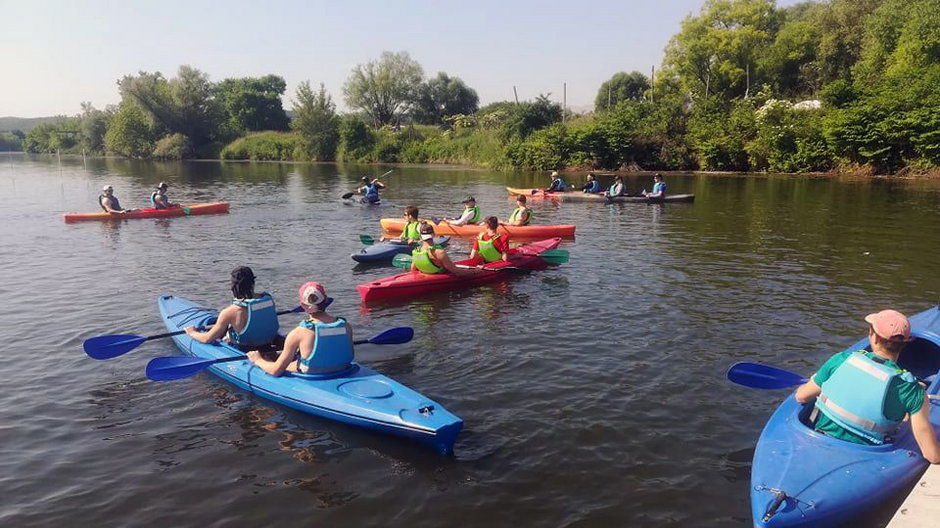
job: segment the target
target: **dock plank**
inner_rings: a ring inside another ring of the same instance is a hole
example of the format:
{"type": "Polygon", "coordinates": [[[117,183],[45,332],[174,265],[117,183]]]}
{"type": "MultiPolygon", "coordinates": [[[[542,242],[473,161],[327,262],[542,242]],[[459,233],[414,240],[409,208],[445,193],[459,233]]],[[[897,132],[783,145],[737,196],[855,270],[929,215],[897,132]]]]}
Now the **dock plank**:
{"type": "Polygon", "coordinates": [[[940,523],[940,465],[931,465],[920,479],[891,520],[886,528],[936,528],[940,523]]]}

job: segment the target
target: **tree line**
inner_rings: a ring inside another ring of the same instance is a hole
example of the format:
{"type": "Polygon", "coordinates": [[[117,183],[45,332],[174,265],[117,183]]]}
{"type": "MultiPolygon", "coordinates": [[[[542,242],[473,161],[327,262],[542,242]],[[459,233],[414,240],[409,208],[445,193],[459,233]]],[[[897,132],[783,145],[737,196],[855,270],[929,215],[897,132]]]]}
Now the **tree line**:
{"type": "Polygon", "coordinates": [[[553,168],[768,171],[791,172],[863,169],[880,173],[940,168],[940,0],[829,0],[778,8],[773,0],[706,0],[699,13],[687,17],[666,47],[664,61],[653,78],[638,72],[618,72],[598,88],[594,112],[576,116],[544,94],[530,101],[500,101],[480,107],[477,93],[459,78],[443,72],[426,79],[423,68],[405,52],[384,52],[377,60],[355,66],[342,89],[348,113],[340,114],[325,87],[302,82],[293,95],[290,116],[281,104],[287,83],[278,75],[210,81],[207,74],[183,65],[172,79],[147,71],[119,79],[121,104],[101,110],[83,102],[81,114],[54,124],[41,124],[22,136],[2,135],[0,141],[21,141],[23,149],[34,152],[75,151],[159,159],[201,158],[428,163],[463,163],[500,168],[547,169],[553,168]]]}

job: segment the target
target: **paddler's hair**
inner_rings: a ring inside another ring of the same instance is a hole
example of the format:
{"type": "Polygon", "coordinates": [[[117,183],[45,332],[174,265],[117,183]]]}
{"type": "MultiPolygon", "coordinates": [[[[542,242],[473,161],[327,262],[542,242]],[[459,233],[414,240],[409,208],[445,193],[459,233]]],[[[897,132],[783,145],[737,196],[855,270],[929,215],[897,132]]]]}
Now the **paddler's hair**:
{"type": "Polygon", "coordinates": [[[249,299],[254,298],[254,293],[255,277],[250,267],[243,266],[235,268],[231,274],[231,288],[234,299],[249,299]]]}
{"type": "Polygon", "coordinates": [[[419,209],[415,206],[406,206],[404,211],[406,215],[415,219],[419,216],[419,209]]]}
{"type": "Polygon", "coordinates": [[[498,228],[499,224],[498,218],[495,216],[489,216],[484,219],[484,224],[491,229],[495,230],[498,228]]]}

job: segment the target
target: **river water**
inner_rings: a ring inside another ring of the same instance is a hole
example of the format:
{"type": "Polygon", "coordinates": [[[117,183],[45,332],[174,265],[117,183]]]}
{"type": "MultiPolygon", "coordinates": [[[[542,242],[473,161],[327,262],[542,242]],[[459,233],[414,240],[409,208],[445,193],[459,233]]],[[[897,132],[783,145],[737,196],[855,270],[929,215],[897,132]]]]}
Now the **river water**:
{"type": "MultiPolygon", "coordinates": [[[[736,360],[760,361],[809,374],[833,352],[865,334],[864,314],[890,306],[912,314],[940,300],[940,260],[937,255],[940,181],[845,180],[807,177],[666,175],[670,193],[696,193],[695,204],[533,204],[537,223],[575,223],[578,237],[563,244],[572,259],[562,266],[486,287],[402,302],[361,306],[354,285],[395,272],[391,267],[356,267],[348,255],[361,248],[358,234],[379,235],[378,218],[400,216],[403,205],[416,204],[429,216],[457,215],[466,194],[474,195],[485,213],[506,217],[513,206],[503,187],[545,185],[548,177],[449,167],[399,166],[386,178],[385,207],[361,207],[340,200],[362,175],[378,175],[393,167],[215,162],[159,163],[0,156],[0,272],[3,276],[0,337],[7,345],[0,364],[4,390],[0,403],[0,526],[460,526],[749,526],[748,481],[754,442],[785,391],[755,391],[726,382],[725,371],[736,360]],[[150,357],[178,354],[170,340],[156,340],[112,361],[92,361],[81,351],[83,339],[112,332],[146,335],[164,332],[155,301],[160,293],[175,293],[219,308],[228,301],[228,273],[235,265],[249,265],[283,308],[295,305],[296,286],[308,280],[320,280],[336,300],[330,312],[348,317],[361,338],[394,326],[413,326],[417,336],[410,345],[357,347],[357,360],[435,399],[466,422],[451,458],[400,440],[307,416],[251,396],[206,374],[168,383],[150,382],[142,372],[150,357]],[[173,201],[231,201],[230,215],[65,224],[60,213],[93,210],[100,186],[112,184],[125,207],[142,207],[153,185],[167,180],[173,201]]],[[[628,190],[651,187],[649,176],[627,178],[628,190]]],[[[467,242],[454,241],[451,255],[466,254],[467,242]]],[[[882,526],[890,507],[870,525],[882,526]]]]}

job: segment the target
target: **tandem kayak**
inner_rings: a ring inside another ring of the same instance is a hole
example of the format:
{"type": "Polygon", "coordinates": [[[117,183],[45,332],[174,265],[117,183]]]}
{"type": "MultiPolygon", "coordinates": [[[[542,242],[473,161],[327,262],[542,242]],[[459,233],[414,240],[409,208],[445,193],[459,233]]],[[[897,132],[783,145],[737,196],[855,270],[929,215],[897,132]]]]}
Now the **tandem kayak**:
{"type": "MultiPolygon", "coordinates": [[[[911,431],[909,422],[903,422],[893,443],[877,446],[861,445],[833,438],[818,432],[808,425],[813,404],[800,405],[791,394],[780,406],[767,422],[756,445],[751,472],[751,506],[755,527],[798,527],[842,525],[858,518],[911,486],[929,464],[922,456],[911,431]]],[[[940,309],[932,308],[910,318],[914,340],[906,346],[899,359],[899,364],[919,378],[929,380],[927,395],[938,395],[940,388],[940,336],[940,309]]],[[[936,431],[940,425],[940,407],[931,404],[930,419],[936,431]]],[[[849,350],[868,348],[868,338],[854,344],[849,350]]]]}
{"type": "MultiPolygon", "coordinates": [[[[500,225],[498,232],[507,234],[514,238],[541,239],[551,237],[572,238],[575,234],[575,225],[540,225],[512,226],[500,225]]],[[[480,234],[484,228],[480,225],[451,225],[445,220],[441,220],[436,224],[428,220],[421,220],[431,224],[434,228],[435,235],[446,235],[466,237],[474,237],[480,234]]],[[[405,225],[404,219],[382,218],[380,222],[383,230],[389,233],[400,233],[405,225]]]]}
{"type": "MultiPolygon", "coordinates": [[[[411,253],[415,246],[414,244],[394,241],[396,242],[380,242],[363,247],[359,252],[351,254],[351,258],[356,262],[365,263],[389,262],[398,254],[411,253]]],[[[434,243],[440,245],[447,245],[451,237],[444,237],[434,237],[434,243]]]]}
{"type": "Polygon", "coordinates": [[[184,216],[229,213],[229,203],[225,202],[185,204],[167,209],[157,209],[151,208],[137,209],[127,213],[110,213],[102,211],[87,213],[67,213],[63,215],[66,223],[85,221],[102,221],[147,218],[158,218],[184,216]]]}
{"type": "MultiPolygon", "coordinates": [[[[509,252],[516,256],[510,262],[500,261],[484,265],[480,273],[469,277],[459,277],[449,273],[429,274],[408,272],[356,285],[363,302],[392,299],[404,299],[428,293],[475,286],[490,282],[506,279],[512,276],[515,270],[530,270],[545,269],[549,265],[537,256],[544,251],[556,248],[561,243],[561,238],[552,238],[512,248],[509,252]]],[[[479,260],[466,259],[454,263],[459,266],[474,266],[479,264],[479,260]]]]}
{"type": "MultiPolygon", "coordinates": [[[[438,403],[381,374],[355,362],[347,369],[338,373],[322,374],[303,374],[288,372],[279,377],[270,376],[261,369],[246,361],[230,361],[207,367],[213,374],[253,394],[309,414],[417,441],[445,454],[453,452],[453,444],[463,425],[462,420],[449,412],[438,403]]],[[[202,326],[212,325],[219,313],[214,309],[201,307],[188,300],[170,295],[163,295],[158,298],[158,305],[168,331],[175,332],[191,325],[202,326]]],[[[183,334],[173,336],[175,343],[184,353],[200,358],[217,359],[245,355],[240,350],[222,343],[203,344],[183,334]]]]}
{"type": "Polygon", "coordinates": [[[605,197],[603,193],[585,193],[576,191],[560,193],[556,192],[546,192],[542,189],[524,189],[507,187],[507,191],[513,195],[523,195],[527,196],[531,199],[548,199],[558,201],[582,201],[608,203],[611,202],[634,203],[688,203],[694,201],[695,194],[681,194],[667,195],[663,198],[649,198],[642,196],[618,196],[610,198],[605,197]]]}

